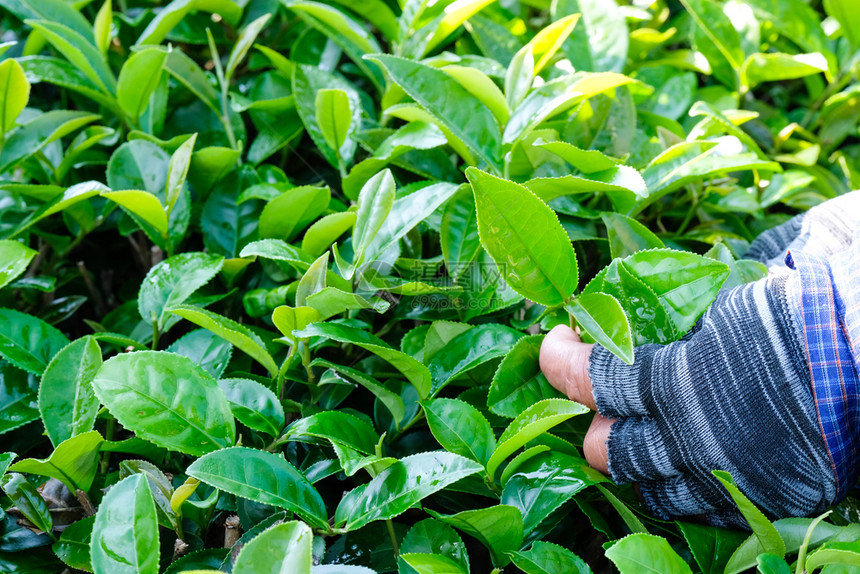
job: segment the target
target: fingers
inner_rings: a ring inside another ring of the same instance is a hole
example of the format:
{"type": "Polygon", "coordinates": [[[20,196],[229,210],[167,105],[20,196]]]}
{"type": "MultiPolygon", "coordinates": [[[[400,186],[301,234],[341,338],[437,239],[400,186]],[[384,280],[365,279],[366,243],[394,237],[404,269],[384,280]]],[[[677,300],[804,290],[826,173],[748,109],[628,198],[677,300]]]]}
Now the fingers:
{"type": "Polygon", "coordinates": [[[611,438],[608,444],[608,454],[612,462],[612,474],[614,479],[621,483],[667,479],[683,474],[686,470],[678,459],[677,444],[668,445],[660,428],[655,421],[638,418],[622,418],[613,426],[611,438]]]}
{"type": "Polygon", "coordinates": [[[559,325],[552,329],[545,338],[540,349],[540,367],[550,384],[569,398],[586,406],[596,411],[591,382],[588,372],[589,360],[593,345],[582,343],[578,335],[567,326],[559,325]]]}
{"type": "Polygon", "coordinates": [[[605,474],[609,475],[608,464],[608,459],[607,442],[609,438],[611,428],[615,420],[606,418],[596,412],[584,439],[583,450],[586,459],[591,467],[605,474]]]}

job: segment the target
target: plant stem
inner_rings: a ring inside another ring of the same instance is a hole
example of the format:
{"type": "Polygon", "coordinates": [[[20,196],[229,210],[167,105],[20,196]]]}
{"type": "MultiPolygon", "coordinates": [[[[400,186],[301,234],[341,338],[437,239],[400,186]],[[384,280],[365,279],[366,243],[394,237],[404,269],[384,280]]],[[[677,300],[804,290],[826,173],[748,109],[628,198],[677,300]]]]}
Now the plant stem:
{"type": "Polygon", "coordinates": [[[296,343],[291,346],[287,356],[282,365],[277,376],[276,384],[278,391],[278,396],[281,400],[285,398],[284,394],[286,379],[286,374],[291,367],[296,353],[295,353],[298,343],[296,343]]]}
{"type": "Polygon", "coordinates": [[[394,528],[393,523],[391,519],[386,519],[386,525],[392,544],[395,561],[395,563],[398,559],[399,553],[399,546],[394,528]]]}
{"type": "Polygon", "coordinates": [[[153,319],[152,324],[153,334],[153,338],[151,348],[153,351],[157,349],[160,336],[157,319],[153,319]]]}
{"type": "Polygon", "coordinates": [[[311,358],[309,349],[306,345],[302,345],[300,352],[303,365],[305,368],[308,378],[308,383],[312,385],[316,384],[315,376],[313,372],[311,365],[310,367],[311,358]]]}
{"type": "MultiPolygon", "coordinates": [[[[112,441],[116,425],[116,419],[112,416],[108,419],[105,434],[105,441],[112,441]]],[[[109,466],[111,453],[107,451],[102,453],[100,465],[100,472],[103,474],[107,473],[109,466]]]]}
{"type": "Polygon", "coordinates": [[[221,90],[221,121],[224,126],[231,149],[237,150],[237,144],[230,119],[228,99],[229,99],[229,84],[224,74],[216,44],[210,29],[207,27],[206,32],[211,54],[217,77],[221,90]]]}

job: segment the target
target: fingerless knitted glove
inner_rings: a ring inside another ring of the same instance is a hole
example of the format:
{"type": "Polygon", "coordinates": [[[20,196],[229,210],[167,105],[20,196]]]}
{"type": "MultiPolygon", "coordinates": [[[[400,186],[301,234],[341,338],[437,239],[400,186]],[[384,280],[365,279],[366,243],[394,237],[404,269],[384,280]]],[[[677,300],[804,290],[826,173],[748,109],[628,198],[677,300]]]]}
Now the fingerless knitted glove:
{"type": "MultiPolygon", "coordinates": [[[[710,472],[716,469],[729,471],[742,491],[771,517],[801,516],[820,512],[837,500],[837,485],[827,448],[819,427],[801,324],[796,313],[799,303],[798,277],[787,269],[765,279],[721,293],[694,330],[680,341],[667,345],[646,345],[636,349],[636,364],[628,366],[598,344],[593,347],[589,369],[596,405],[603,416],[620,419],[612,427],[607,447],[610,473],[617,483],[638,482],[643,499],[654,514],[666,519],[703,513],[713,525],[747,526],[728,493],[710,472]]],[[[854,193],[826,204],[767,233],[751,245],[750,254],[767,263],[783,262],[786,250],[801,247],[820,255],[846,248],[860,219],[860,194],[854,193]]]]}

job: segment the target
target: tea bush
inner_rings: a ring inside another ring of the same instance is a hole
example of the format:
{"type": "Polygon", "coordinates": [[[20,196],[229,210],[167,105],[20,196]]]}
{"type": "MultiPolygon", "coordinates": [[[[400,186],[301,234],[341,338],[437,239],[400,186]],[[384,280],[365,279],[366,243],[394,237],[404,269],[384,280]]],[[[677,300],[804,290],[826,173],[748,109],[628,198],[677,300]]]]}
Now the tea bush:
{"type": "Polygon", "coordinates": [[[859,14],[850,0],[681,0],[455,0],[281,0],[0,0],[0,431],[3,435],[0,570],[6,572],[178,573],[189,572],[277,573],[658,572],[813,572],[844,573],[860,567],[858,505],[852,496],[825,517],[766,520],[723,473],[718,475],[750,523],[752,534],[648,517],[629,488],[617,488],[580,458],[587,409],[560,397],[540,373],[537,357],[544,331],[568,321],[629,363],[638,344],[675,341],[688,331],[720,290],[762,277],[764,266],[741,257],[755,236],[802,210],[860,185],[859,14]]]}

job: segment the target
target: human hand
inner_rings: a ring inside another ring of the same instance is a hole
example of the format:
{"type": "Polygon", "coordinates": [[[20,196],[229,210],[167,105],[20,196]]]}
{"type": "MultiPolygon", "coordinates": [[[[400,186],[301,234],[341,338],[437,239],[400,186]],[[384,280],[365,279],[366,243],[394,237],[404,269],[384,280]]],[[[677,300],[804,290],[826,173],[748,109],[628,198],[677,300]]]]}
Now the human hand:
{"type": "Polygon", "coordinates": [[[635,365],[626,365],[599,345],[583,344],[573,330],[559,325],[546,336],[540,354],[541,368],[551,384],[570,398],[597,411],[582,446],[588,463],[620,483],[636,482],[645,504],[657,516],[666,519],[703,515],[713,525],[746,526],[731,498],[711,472],[718,469],[730,472],[743,492],[771,516],[801,516],[821,511],[836,499],[835,479],[821,434],[802,347],[791,312],[786,306],[786,276],[744,285],[721,295],[692,334],[670,345],[647,345],[637,348],[635,365]]]}

